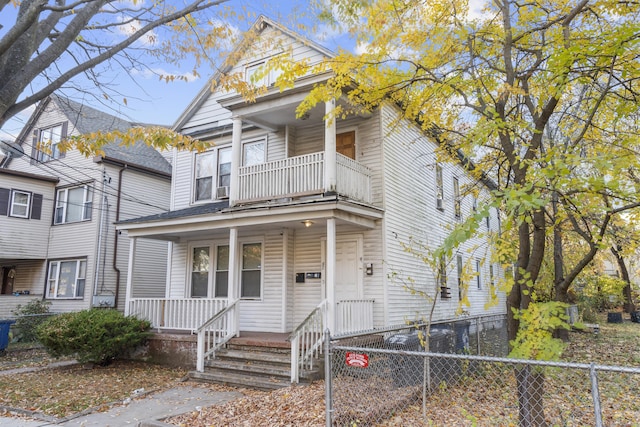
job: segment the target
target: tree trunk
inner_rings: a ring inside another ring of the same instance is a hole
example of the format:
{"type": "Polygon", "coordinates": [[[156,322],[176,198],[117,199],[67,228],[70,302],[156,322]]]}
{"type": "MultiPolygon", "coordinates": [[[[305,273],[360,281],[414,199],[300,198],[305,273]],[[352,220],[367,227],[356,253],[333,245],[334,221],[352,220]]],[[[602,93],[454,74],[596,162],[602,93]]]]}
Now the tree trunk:
{"type": "MultiPolygon", "coordinates": [[[[569,303],[568,292],[568,288],[564,287],[564,263],[562,231],[560,225],[557,221],[558,205],[558,194],[555,190],[552,195],[553,223],[553,252],[554,274],[554,301],[569,303]]],[[[569,330],[564,328],[556,328],[554,331],[554,337],[561,339],[565,342],[569,342],[569,330]]]]}
{"type": "Polygon", "coordinates": [[[544,373],[535,368],[528,365],[516,368],[516,373],[519,409],[519,427],[543,427],[547,425],[545,419],[543,403],[545,378],[544,373]]]}
{"type": "Polygon", "coordinates": [[[619,246],[617,248],[612,246],[611,251],[615,257],[619,267],[621,274],[622,278],[626,284],[623,290],[624,302],[623,308],[625,312],[630,314],[636,312],[636,307],[633,300],[632,290],[630,278],[628,270],[625,263],[624,259],[620,253],[621,247],[619,246]]]}

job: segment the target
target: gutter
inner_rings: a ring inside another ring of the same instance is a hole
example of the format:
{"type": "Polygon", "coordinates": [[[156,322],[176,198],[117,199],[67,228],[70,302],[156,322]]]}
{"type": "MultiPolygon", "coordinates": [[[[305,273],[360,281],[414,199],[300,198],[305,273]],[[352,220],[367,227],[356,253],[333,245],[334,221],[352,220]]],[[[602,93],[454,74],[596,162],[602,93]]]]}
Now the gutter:
{"type": "MultiPolygon", "coordinates": [[[[113,258],[113,263],[112,267],[116,274],[115,290],[115,294],[114,309],[117,309],[118,305],[119,290],[120,288],[121,270],[117,266],[118,242],[118,238],[121,231],[116,229],[115,230],[113,258]]],[[[123,172],[128,168],[128,164],[124,164],[124,166],[120,169],[118,177],[118,186],[116,196],[116,202],[115,223],[119,222],[121,199],[122,182],[123,172]]]]}

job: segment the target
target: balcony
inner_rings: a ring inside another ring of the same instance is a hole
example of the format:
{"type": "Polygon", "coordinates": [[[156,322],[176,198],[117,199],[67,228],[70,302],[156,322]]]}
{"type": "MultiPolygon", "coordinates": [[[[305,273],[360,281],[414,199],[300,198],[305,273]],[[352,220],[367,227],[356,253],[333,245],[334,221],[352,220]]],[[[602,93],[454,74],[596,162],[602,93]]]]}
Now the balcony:
{"type": "MultiPolygon", "coordinates": [[[[238,201],[243,203],[257,201],[271,200],[286,197],[299,197],[324,193],[324,152],[318,152],[261,164],[243,167],[239,168],[239,186],[238,201]]],[[[336,190],[338,195],[365,203],[371,203],[370,191],[371,171],[365,166],[343,155],[336,153],[336,190]]]]}

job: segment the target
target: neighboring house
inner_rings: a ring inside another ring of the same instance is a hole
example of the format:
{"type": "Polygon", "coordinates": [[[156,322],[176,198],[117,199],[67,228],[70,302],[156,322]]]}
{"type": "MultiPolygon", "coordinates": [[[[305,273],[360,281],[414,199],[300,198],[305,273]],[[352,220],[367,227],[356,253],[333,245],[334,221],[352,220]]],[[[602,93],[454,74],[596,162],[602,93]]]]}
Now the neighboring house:
{"type": "MultiPolygon", "coordinates": [[[[335,334],[395,325],[427,315],[430,303],[423,298],[412,294],[395,278],[411,278],[419,288],[432,294],[438,288],[435,319],[454,319],[459,306],[461,270],[473,270],[468,288],[470,307],[463,307],[470,316],[505,313],[504,295],[500,291],[494,305],[491,286],[503,276],[501,266],[491,263],[487,238],[476,238],[466,243],[454,259],[444,261],[442,283],[436,284],[436,272],[403,249],[411,236],[434,248],[442,242],[452,226],[472,212],[478,199],[465,191],[471,186],[486,196],[486,187],[478,186],[460,164],[436,162],[435,145],[414,123],[399,119],[399,107],[389,104],[369,113],[331,120],[324,119],[335,107],[333,101],[319,106],[297,119],[295,109],[314,86],[326,80],[330,74],[310,75],[297,79],[293,88],[282,91],[272,85],[276,73],[259,73],[266,88],[253,102],[246,102],[239,94],[206,85],[177,121],[174,130],[212,143],[206,152],[175,151],[170,212],[118,222],[132,239],[133,256],[139,256],[136,248],[139,237],[171,241],[169,283],[163,299],[147,299],[128,294],[127,313],[148,317],[158,328],[225,332],[213,339],[215,346],[244,331],[287,334],[304,328],[302,322],[322,321],[316,332],[327,326],[335,334]],[[226,306],[227,312],[204,329],[200,327],[226,306]]],[[[314,63],[332,53],[261,16],[253,28],[255,36],[237,49],[238,60],[224,72],[243,74],[247,80],[268,61],[285,54],[314,63]]],[[[495,209],[483,225],[485,231],[497,231],[500,223],[495,209]]],[[[136,285],[135,268],[130,274],[130,284],[136,285]]]]}
{"type": "MultiPolygon", "coordinates": [[[[115,230],[114,221],[168,211],[172,165],[159,153],[142,142],[127,148],[111,145],[104,148],[104,154],[88,159],[75,150],[64,153],[58,149],[59,142],[66,137],[98,131],[125,130],[131,127],[131,123],[70,100],[52,96],[39,104],[15,142],[24,154],[18,153],[4,159],[0,172],[0,319],[10,316],[16,305],[25,303],[34,298],[43,299],[52,303],[51,310],[59,312],[84,309],[94,306],[124,308],[126,276],[129,259],[129,239],[115,230]]],[[[137,294],[147,296],[165,296],[167,243],[156,241],[143,243],[138,257],[141,263],[137,270],[137,294]]]]}

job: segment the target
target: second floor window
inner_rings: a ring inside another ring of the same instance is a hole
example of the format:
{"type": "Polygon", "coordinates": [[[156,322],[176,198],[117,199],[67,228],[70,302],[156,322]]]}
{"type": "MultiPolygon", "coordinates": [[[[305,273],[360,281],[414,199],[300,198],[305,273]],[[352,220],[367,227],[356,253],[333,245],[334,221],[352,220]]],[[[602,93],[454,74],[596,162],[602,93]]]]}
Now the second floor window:
{"type": "Polygon", "coordinates": [[[31,193],[17,190],[12,190],[11,205],[10,212],[10,216],[22,218],[29,218],[29,210],[31,202],[31,193]]]}
{"type": "Polygon", "coordinates": [[[228,197],[228,189],[230,184],[231,168],[231,147],[226,147],[196,155],[195,174],[195,193],[194,197],[195,201],[201,201],[224,198],[228,197]]]}
{"type": "Polygon", "coordinates": [[[458,178],[453,178],[454,196],[454,208],[455,218],[460,219],[462,215],[461,212],[461,202],[460,189],[459,182],[458,178]]]}
{"type": "Polygon", "coordinates": [[[57,191],[54,224],[60,224],[90,220],[91,219],[93,192],[91,187],[86,185],[76,187],[60,189],[57,191]]]}
{"type": "Polygon", "coordinates": [[[34,131],[34,137],[35,161],[44,162],[64,157],[64,153],[60,151],[59,146],[60,142],[66,137],[66,123],[34,131]]]}
{"type": "Polygon", "coordinates": [[[444,210],[444,195],[443,176],[443,172],[441,164],[436,164],[435,168],[436,178],[436,205],[437,209],[444,210]]]}

